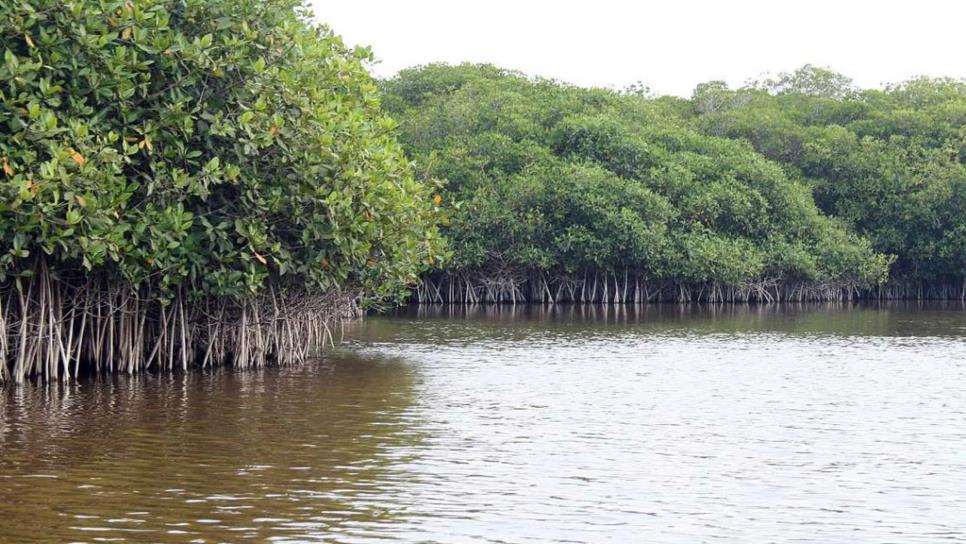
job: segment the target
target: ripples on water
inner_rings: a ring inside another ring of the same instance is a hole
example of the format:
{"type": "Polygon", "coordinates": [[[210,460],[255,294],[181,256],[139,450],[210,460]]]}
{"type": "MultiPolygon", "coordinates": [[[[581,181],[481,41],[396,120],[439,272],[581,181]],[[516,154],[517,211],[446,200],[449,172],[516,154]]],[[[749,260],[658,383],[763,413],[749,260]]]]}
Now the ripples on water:
{"type": "Polygon", "coordinates": [[[74,385],[8,388],[0,396],[0,541],[218,542],[231,541],[424,542],[966,542],[966,313],[961,306],[918,308],[724,307],[651,306],[639,311],[561,306],[553,310],[498,308],[468,313],[460,309],[421,309],[373,319],[352,329],[340,356],[300,368],[110,379],[74,385]]]}

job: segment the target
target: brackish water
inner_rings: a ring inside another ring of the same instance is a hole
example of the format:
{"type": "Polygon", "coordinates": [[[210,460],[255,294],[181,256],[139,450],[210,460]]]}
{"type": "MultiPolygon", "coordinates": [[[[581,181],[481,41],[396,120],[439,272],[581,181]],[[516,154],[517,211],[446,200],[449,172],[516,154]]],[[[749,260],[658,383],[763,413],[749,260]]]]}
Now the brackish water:
{"type": "Polygon", "coordinates": [[[68,385],[6,387],[0,394],[0,541],[223,542],[646,542],[650,543],[757,542],[871,543],[966,542],[966,307],[960,305],[648,307],[637,309],[561,306],[554,309],[498,307],[472,312],[457,308],[418,308],[350,327],[339,353],[323,362],[295,368],[118,377],[68,385]]]}

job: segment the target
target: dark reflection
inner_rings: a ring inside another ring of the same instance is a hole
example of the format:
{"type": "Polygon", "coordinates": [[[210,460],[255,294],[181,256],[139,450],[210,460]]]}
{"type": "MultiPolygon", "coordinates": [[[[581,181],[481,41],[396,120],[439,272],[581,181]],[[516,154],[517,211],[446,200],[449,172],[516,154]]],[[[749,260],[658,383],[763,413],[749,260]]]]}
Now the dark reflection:
{"type": "Polygon", "coordinates": [[[296,368],[119,377],[68,386],[7,387],[0,396],[0,540],[13,542],[90,540],[96,538],[182,542],[194,539],[225,540],[303,537],[352,525],[390,523],[404,506],[391,501],[393,486],[406,478],[403,467],[420,440],[408,410],[413,400],[413,368],[390,360],[345,358],[296,368]]]}
{"type": "MultiPolygon", "coordinates": [[[[688,334],[772,332],[796,335],[960,336],[966,333],[966,301],[885,301],[854,303],[790,303],[761,305],[745,304],[662,304],[627,305],[576,304],[539,305],[411,305],[397,309],[384,317],[399,319],[411,319],[427,322],[460,320],[488,330],[507,326],[524,335],[530,329],[542,331],[555,330],[584,333],[602,330],[609,334],[628,328],[639,331],[688,334]]],[[[367,332],[373,334],[373,327],[368,327],[367,332]]]]}

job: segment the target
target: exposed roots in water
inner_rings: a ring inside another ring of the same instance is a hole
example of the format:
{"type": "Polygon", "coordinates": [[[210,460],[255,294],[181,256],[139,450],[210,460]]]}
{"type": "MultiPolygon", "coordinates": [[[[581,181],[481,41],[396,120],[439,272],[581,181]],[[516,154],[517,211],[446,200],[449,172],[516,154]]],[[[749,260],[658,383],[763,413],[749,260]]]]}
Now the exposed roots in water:
{"type": "MultiPolygon", "coordinates": [[[[688,303],[632,304],[572,303],[550,304],[418,304],[406,309],[404,315],[417,318],[482,319],[591,321],[602,324],[615,323],[623,324],[650,323],[667,319],[678,320],[696,318],[733,318],[741,316],[753,319],[744,323],[752,327],[763,326],[771,327],[766,323],[771,317],[786,316],[792,313],[819,315],[826,311],[874,308],[899,310],[921,308],[966,311],[966,301],[959,300],[933,301],[884,300],[880,301],[864,299],[860,301],[828,302],[784,302],[780,304],[688,303]]],[[[828,326],[835,328],[835,323],[829,322],[828,326]]]]}
{"type": "Polygon", "coordinates": [[[0,381],[22,382],[28,379],[55,380],[74,378],[84,373],[121,372],[132,374],[151,369],[169,370],[200,366],[231,365],[242,368],[274,364],[284,365],[301,363],[334,343],[333,328],[339,321],[359,315],[356,293],[311,293],[301,288],[270,287],[259,295],[243,299],[223,298],[194,299],[180,292],[164,304],[156,294],[99,279],[67,279],[56,276],[42,261],[30,276],[0,284],[0,381]]]}
{"type": "Polygon", "coordinates": [[[538,304],[577,303],[634,304],[655,302],[734,303],[813,302],[845,302],[870,299],[885,300],[911,299],[916,300],[966,300],[966,281],[910,286],[887,285],[871,289],[862,289],[853,284],[794,281],[768,277],[732,285],[719,283],[684,283],[656,280],[631,272],[590,271],[577,275],[553,275],[543,272],[524,274],[503,271],[482,273],[462,271],[428,276],[414,289],[413,301],[422,304],[456,303],[467,304],[496,303],[501,304],[534,303],[538,304]]]}

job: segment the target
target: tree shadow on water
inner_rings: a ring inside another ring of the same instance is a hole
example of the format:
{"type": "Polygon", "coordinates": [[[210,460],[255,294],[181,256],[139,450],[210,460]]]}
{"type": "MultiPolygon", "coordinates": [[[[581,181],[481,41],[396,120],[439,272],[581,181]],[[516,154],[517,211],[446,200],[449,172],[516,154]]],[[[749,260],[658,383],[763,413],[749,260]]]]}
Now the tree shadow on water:
{"type": "Polygon", "coordinates": [[[413,478],[405,465],[419,454],[422,432],[413,410],[415,369],[401,361],[343,356],[298,367],[101,378],[70,385],[54,384],[8,388],[0,393],[0,537],[18,542],[104,538],[144,541],[314,539],[333,534],[365,534],[400,516],[407,509],[400,489],[413,478]]]}

